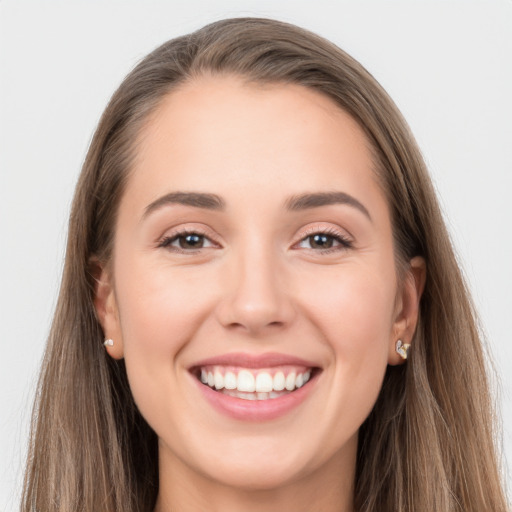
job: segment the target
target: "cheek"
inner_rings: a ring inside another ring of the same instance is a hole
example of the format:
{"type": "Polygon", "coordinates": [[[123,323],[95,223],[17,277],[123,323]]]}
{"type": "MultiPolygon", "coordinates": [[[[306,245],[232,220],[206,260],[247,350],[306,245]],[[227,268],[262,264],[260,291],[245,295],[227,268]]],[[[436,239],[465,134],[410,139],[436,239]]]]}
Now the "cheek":
{"type": "Polygon", "coordinates": [[[128,286],[120,286],[118,289],[122,329],[125,348],[125,353],[129,353],[133,350],[143,350],[161,355],[165,352],[178,350],[181,342],[187,338],[188,331],[193,330],[194,322],[190,320],[197,317],[197,292],[183,284],[172,279],[167,279],[160,273],[145,272],[139,280],[135,271],[127,282],[128,286]]]}
{"type": "Polygon", "coordinates": [[[130,386],[135,400],[143,415],[147,412],[152,414],[161,409],[161,394],[179,393],[179,381],[175,378],[177,373],[177,356],[180,352],[194,336],[202,321],[205,310],[204,303],[205,297],[198,288],[201,281],[190,273],[162,269],[161,265],[156,268],[146,261],[143,265],[133,259],[118,264],[116,276],[116,288],[125,360],[130,386]]]}
{"type": "Polygon", "coordinates": [[[356,348],[365,352],[365,347],[370,347],[374,349],[385,340],[389,339],[393,323],[393,314],[395,299],[396,282],[392,273],[379,273],[365,267],[355,268],[342,268],[335,275],[315,276],[315,291],[304,288],[303,293],[304,302],[310,297],[307,308],[312,315],[312,319],[325,334],[327,340],[331,343],[333,350],[338,351],[352,350],[356,348]]]}
{"type": "Polygon", "coordinates": [[[322,334],[324,343],[328,345],[334,363],[328,367],[329,376],[332,381],[329,410],[333,412],[333,421],[339,421],[334,417],[343,418],[341,422],[350,422],[347,432],[357,429],[370,412],[378,396],[388,361],[389,343],[392,335],[395,294],[395,284],[393,273],[387,275],[353,268],[342,270],[336,279],[315,282],[317,286],[323,285],[321,294],[317,293],[314,302],[310,300],[308,308],[311,321],[322,334]]]}

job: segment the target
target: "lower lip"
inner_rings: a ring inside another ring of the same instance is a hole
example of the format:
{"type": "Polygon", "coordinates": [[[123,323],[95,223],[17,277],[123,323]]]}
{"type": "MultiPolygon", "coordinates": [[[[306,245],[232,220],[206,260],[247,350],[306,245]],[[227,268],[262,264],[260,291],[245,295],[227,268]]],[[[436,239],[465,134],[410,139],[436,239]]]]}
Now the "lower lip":
{"type": "Polygon", "coordinates": [[[318,375],[310,380],[302,387],[288,394],[273,399],[261,400],[249,400],[233,397],[214,390],[201,382],[195,377],[193,377],[204,397],[216,410],[230,417],[238,420],[260,422],[272,420],[285,415],[289,412],[296,408],[306,400],[316,383],[318,375]]]}

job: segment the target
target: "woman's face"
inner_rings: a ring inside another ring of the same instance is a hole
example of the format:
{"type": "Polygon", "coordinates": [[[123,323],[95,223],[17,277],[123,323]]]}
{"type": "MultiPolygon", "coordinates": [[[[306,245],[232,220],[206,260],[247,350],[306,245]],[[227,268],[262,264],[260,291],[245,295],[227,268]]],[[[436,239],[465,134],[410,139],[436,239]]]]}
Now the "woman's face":
{"type": "Polygon", "coordinates": [[[358,430],[376,401],[387,365],[401,361],[393,349],[398,338],[408,342],[414,329],[417,295],[413,279],[397,280],[389,209],[375,176],[367,140],[355,121],[321,94],[297,85],[248,85],[234,77],[204,77],[170,93],[142,130],[135,165],[119,208],[113,256],[113,276],[103,271],[96,301],[106,336],[114,339],[111,356],[124,357],[133,396],[143,416],[158,435],[161,473],[184,472],[198,478],[251,489],[275,488],[328,472],[354,471],[358,430]]]}

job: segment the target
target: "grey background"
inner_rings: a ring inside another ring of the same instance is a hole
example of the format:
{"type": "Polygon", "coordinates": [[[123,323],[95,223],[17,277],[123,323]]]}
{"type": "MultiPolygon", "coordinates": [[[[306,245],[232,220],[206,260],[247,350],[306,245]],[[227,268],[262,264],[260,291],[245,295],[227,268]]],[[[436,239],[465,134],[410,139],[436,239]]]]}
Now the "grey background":
{"type": "Polygon", "coordinates": [[[512,461],[512,348],[510,330],[512,311],[512,201],[509,194],[512,188],[512,4],[511,0],[460,1],[288,1],[210,0],[166,1],[50,1],[0,0],[0,457],[0,512],[17,509],[30,414],[39,364],[55,303],[62,264],[67,218],[74,185],[95,125],[111,93],[136,62],[161,42],[221,18],[246,15],[272,17],[298,24],[329,38],[362,62],[384,86],[407,118],[429,165],[463,267],[473,293],[502,382],[494,388],[504,421],[503,454],[512,461]]]}

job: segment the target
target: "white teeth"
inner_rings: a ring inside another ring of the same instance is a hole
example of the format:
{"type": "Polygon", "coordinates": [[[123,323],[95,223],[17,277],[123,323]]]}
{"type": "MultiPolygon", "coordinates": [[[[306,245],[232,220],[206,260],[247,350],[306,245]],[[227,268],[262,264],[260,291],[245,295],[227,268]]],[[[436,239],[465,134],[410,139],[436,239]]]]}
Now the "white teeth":
{"type": "Polygon", "coordinates": [[[237,378],[236,376],[233,372],[227,371],[224,377],[224,387],[227,389],[232,390],[237,388],[237,378]]]}
{"type": "Polygon", "coordinates": [[[291,372],[286,378],[285,388],[289,391],[293,391],[295,388],[295,384],[296,376],[295,372],[291,372]]]}
{"type": "Polygon", "coordinates": [[[283,372],[279,371],[274,375],[273,382],[273,389],[276,391],[280,391],[284,390],[286,381],[283,372]]]}
{"type": "Polygon", "coordinates": [[[255,384],[255,388],[257,392],[269,392],[273,390],[273,380],[270,374],[266,373],[259,373],[256,378],[255,384]]]}
{"type": "Polygon", "coordinates": [[[224,386],[224,378],[222,374],[221,374],[219,370],[216,370],[214,374],[214,384],[216,389],[222,389],[224,386]]]}
{"type": "Polygon", "coordinates": [[[286,377],[283,371],[277,371],[273,376],[267,371],[262,371],[243,369],[238,372],[238,376],[234,371],[227,371],[224,373],[222,366],[217,366],[209,370],[202,368],[200,372],[199,378],[201,382],[218,391],[232,391],[227,394],[241,398],[264,400],[278,397],[300,388],[310,380],[312,370],[308,370],[303,373],[298,373],[292,370],[286,377]]]}
{"type": "Polygon", "coordinates": [[[237,390],[244,392],[255,392],[255,381],[254,377],[251,372],[245,370],[241,370],[238,375],[237,384],[237,390]]]}

